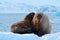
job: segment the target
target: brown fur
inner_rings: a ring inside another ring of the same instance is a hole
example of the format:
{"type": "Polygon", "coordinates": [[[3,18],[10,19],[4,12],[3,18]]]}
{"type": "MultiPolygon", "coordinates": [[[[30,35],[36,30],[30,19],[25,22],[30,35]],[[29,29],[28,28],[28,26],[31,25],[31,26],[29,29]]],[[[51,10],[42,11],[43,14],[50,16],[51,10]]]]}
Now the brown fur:
{"type": "Polygon", "coordinates": [[[23,34],[28,33],[33,33],[39,36],[40,36],[50,33],[51,29],[51,27],[48,17],[44,14],[40,12],[35,13],[31,12],[33,13],[30,13],[21,21],[14,23],[11,27],[11,31],[15,33],[23,34]]]}
{"type": "Polygon", "coordinates": [[[36,12],[33,18],[32,23],[34,26],[34,33],[38,35],[38,36],[42,36],[42,35],[50,33],[51,29],[51,26],[49,20],[47,16],[41,12],[37,12],[37,14],[36,12]]]}
{"type": "Polygon", "coordinates": [[[23,34],[24,33],[31,33],[32,31],[31,21],[32,21],[34,15],[33,11],[32,13],[30,13],[21,21],[17,22],[13,24],[12,23],[11,30],[12,32],[17,33],[23,34]]]}

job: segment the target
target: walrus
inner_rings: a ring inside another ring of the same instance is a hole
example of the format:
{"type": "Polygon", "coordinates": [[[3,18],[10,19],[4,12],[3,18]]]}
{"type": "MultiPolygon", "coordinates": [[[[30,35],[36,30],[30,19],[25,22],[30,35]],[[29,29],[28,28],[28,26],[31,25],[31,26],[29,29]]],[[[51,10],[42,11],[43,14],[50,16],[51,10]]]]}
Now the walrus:
{"type": "Polygon", "coordinates": [[[41,12],[36,12],[32,20],[32,24],[34,27],[34,34],[39,35],[37,36],[42,36],[46,34],[49,34],[51,31],[51,25],[49,20],[47,16],[41,12]]]}
{"type": "Polygon", "coordinates": [[[32,33],[36,34],[38,36],[42,36],[51,32],[51,25],[48,18],[44,13],[40,12],[35,12],[37,13],[32,12],[27,15],[26,16],[24,19],[13,24],[12,24],[11,28],[11,32],[16,33],[22,34],[26,34],[27,32],[27,34],[32,33]]]}
{"type": "Polygon", "coordinates": [[[32,13],[27,14],[25,18],[22,20],[12,24],[11,27],[11,32],[16,33],[23,34],[28,33],[32,33],[33,31],[32,32],[33,28],[33,25],[32,27],[31,22],[35,13],[34,12],[30,12],[32,13]]]}

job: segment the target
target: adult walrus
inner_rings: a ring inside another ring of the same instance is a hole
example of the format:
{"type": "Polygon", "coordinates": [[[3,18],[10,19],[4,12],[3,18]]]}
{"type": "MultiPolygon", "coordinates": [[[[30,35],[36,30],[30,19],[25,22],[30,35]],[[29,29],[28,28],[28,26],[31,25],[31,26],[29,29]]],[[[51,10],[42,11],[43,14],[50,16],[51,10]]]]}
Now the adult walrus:
{"type": "Polygon", "coordinates": [[[51,25],[47,16],[41,12],[36,12],[32,20],[32,24],[34,27],[34,32],[32,33],[39,35],[37,36],[41,36],[47,34],[51,32],[51,25]]]}
{"type": "Polygon", "coordinates": [[[30,33],[33,33],[39,36],[42,36],[46,34],[50,33],[51,29],[51,26],[49,20],[47,16],[41,12],[35,12],[37,13],[32,12],[27,15],[26,16],[24,19],[13,24],[12,23],[11,30],[13,33],[25,34],[28,33],[26,34],[30,33]]]}
{"type": "Polygon", "coordinates": [[[25,18],[23,18],[23,20],[17,22],[12,24],[11,27],[11,32],[16,33],[23,34],[28,33],[32,33],[33,31],[33,27],[31,23],[31,22],[33,18],[35,13],[33,12],[30,13],[25,16],[25,18]]]}

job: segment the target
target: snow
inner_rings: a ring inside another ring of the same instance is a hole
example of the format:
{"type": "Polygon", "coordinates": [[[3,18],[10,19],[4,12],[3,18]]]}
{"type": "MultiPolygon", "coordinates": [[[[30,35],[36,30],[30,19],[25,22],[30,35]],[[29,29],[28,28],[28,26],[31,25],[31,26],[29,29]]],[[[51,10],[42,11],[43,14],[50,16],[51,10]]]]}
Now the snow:
{"type": "MultiPolygon", "coordinates": [[[[18,14],[15,13],[11,13],[13,14],[0,14],[0,31],[3,32],[9,32],[10,30],[10,26],[15,22],[22,20],[27,14],[25,13],[20,13],[22,14],[16,13],[18,14]]],[[[60,24],[59,26],[60,22],[60,16],[56,16],[57,12],[55,13],[46,13],[46,14],[48,17],[51,23],[52,29],[51,33],[52,32],[53,33],[60,32],[60,24]],[[54,18],[54,19],[53,20],[53,18],[54,18]]]]}
{"type": "Polygon", "coordinates": [[[0,40],[41,40],[39,39],[41,38],[33,34],[23,34],[25,35],[16,34],[9,32],[0,32],[0,40]],[[36,38],[37,39],[35,39],[35,38],[36,38]]]}
{"type": "Polygon", "coordinates": [[[49,34],[42,36],[41,40],[60,40],[60,32],[56,32],[58,33],[49,34]]]}
{"type": "Polygon", "coordinates": [[[24,0],[26,1],[22,0],[0,0],[0,40],[60,40],[60,0],[55,1],[57,0],[45,0],[47,1],[41,0],[24,0]],[[44,12],[48,17],[51,23],[52,28],[51,29],[51,34],[47,34],[41,37],[36,36],[38,35],[30,34],[23,34],[25,35],[11,33],[10,30],[10,26],[15,22],[22,20],[27,14],[27,13],[32,12],[38,12],[39,11],[44,12]]]}
{"type": "Polygon", "coordinates": [[[40,1],[36,0],[24,0],[26,1],[20,0],[0,0],[0,13],[23,13],[32,12],[41,11],[45,10],[46,13],[46,11],[50,12],[55,11],[53,12],[57,11],[55,10],[60,11],[60,5],[57,4],[60,4],[59,0],[57,1],[55,0],[51,1],[53,0],[49,0],[43,1],[45,0],[38,0],[40,1]],[[36,4],[36,2],[37,2],[37,3],[36,4]]]}
{"type": "Polygon", "coordinates": [[[51,34],[47,34],[41,37],[36,36],[38,35],[30,34],[16,34],[9,32],[0,32],[0,40],[60,40],[60,32],[51,34]]]}
{"type": "Polygon", "coordinates": [[[50,21],[52,26],[51,33],[52,34],[48,34],[41,37],[36,36],[38,35],[30,34],[23,34],[25,35],[11,33],[10,30],[11,23],[12,25],[13,23],[23,19],[27,14],[25,13],[17,14],[19,13],[16,14],[0,14],[0,40],[6,40],[4,39],[9,40],[60,40],[60,16],[56,16],[56,13],[52,14],[48,13],[49,14],[46,13],[49,18],[50,21]],[[54,18],[54,19],[53,20],[53,18],[54,18]]]}

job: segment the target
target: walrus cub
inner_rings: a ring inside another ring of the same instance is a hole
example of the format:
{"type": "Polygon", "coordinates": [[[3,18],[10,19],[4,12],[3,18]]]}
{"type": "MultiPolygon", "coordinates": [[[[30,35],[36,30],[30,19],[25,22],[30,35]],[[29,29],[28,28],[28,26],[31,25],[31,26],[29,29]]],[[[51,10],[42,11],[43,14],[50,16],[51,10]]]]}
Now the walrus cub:
{"type": "Polygon", "coordinates": [[[46,34],[50,33],[51,29],[51,25],[47,16],[41,12],[36,12],[33,18],[32,23],[34,27],[34,34],[39,35],[37,36],[42,36],[46,34]]]}

